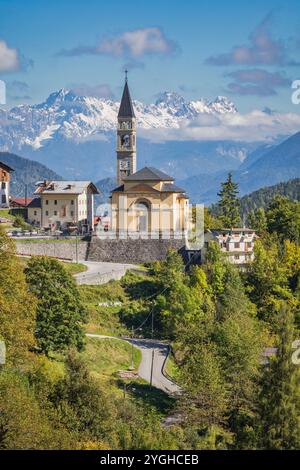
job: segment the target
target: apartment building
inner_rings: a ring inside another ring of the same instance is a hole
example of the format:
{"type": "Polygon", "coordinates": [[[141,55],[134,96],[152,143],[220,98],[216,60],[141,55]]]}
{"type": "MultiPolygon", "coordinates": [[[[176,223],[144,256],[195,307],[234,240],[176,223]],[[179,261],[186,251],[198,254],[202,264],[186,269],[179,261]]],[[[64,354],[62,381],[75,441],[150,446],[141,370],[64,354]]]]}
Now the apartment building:
{"type": "Polygon", "coordinates": [[[214,230],[207,230],[204,237],[205,243],[202,251],[201,258],[203,262],[205,261],[207,249],[210,242],[214,241],[218,243],[222,252],[227,255],[231,263],[242,266],[254,260],[254,242],[258,237],[254,230],[244,227],[242,228],[237,228],[214,230]]]}
{"type": "Polygon", "coordinates": [[[91,181],[44,181],[36,184],[37,188],[34,194],[39,196],[41,201],[40,227],[53,230],[63,230],[67,229],[71,226],[77,226],[81,232],[88,232],[94,229],[94,194],[98,194],[98,190],[91,181]]]}

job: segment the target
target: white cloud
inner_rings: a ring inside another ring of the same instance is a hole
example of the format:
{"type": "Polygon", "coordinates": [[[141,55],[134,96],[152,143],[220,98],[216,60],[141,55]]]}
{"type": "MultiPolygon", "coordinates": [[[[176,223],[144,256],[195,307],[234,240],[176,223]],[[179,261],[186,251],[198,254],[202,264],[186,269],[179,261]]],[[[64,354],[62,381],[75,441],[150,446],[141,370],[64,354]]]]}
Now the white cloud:
{"type": "Polygon", "coordinates": [[[118,56],[124,55],[127,53],[134,57],[140,57],[145,54],[153,53],[168,54],[171,50],[171,45],[159,28],[153,27],[154,28],[137,29],[137,30],[125,32],[115,38],[103,40],[98,46],[99,52],[110,54],[118,56]]]}
{"type": "Polygon", "coordinates": [[[0,40],[0,72],[11,72],[19,69],[20,66],[18,54],[17,50],[13,48],[10,48],[4,40],[0,40]]]}
{"type": "Polygon", "coordinates": [[[157,27],[150,27],[130,31],[126,31],[115,36],[104,38],[95,46],[90,46],[82,45],[69,50],[62,50],[57,55],[64,56],[96,55],[100,54],[111,55],[117,57],[127,57],[135,59],[150,54],[168,55],[179,49],[175,42],[167,38],[162,30],[157,27]]]}
{"type": "Polygon", "coordinates": [[[181,122],[179,129],[169,128],[141,129],[139,131],[143,138],[156,142],[172,141],[211,141],[226,140],[250,142],[270,142],[277,137],[290,135],[299,131],[300,125],[300,114],[292,113],[278,113],[274,112],[269,114],[259,110],[254,110],[245,114],[238,113],[217,115],[204,115],[194,120],[181,122]]]}

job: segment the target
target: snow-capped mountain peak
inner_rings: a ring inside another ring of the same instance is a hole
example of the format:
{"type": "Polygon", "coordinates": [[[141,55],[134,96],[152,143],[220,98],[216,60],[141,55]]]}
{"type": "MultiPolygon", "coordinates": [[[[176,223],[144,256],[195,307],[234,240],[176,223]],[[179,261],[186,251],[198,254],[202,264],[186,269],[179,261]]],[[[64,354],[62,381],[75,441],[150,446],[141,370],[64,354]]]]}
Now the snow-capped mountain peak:
{"type": "MultiPolygon", "coordinates": [[[[15,107],[8,111],[1,111],[1,119],[8,124],[0,128],[0,150],[9,150],[21,148],[25,144],[37,149],[44,145],[49,139],[64,138],[78,140],[87,138],[92,139],[94,135],[116,129],[119,102],[103,98],[80,95],[69,89],[63,88],[50,94],[44,102],[34,105],[22,105],[15,107]]],[[[179,128],[183,120],[191,120],[204,113],[215,114],[234,113],[238,111],[235,106],[227,97],[219,96],[212,102],[202,98],[194,101],[186,101],[182,96],[175,92],[165,91],[159,95],[155,103],[151,104],[145,104],[139,101],[134,101],[138,126],[145,129],[154,128],[179,128]]]]}

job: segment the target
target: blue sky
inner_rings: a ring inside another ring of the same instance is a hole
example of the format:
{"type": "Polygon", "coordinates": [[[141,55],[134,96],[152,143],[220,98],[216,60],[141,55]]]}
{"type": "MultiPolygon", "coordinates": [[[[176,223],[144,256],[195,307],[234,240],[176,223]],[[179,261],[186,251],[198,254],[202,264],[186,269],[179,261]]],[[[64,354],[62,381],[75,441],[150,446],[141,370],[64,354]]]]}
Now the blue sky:
{"type": "Polygon", "coordinates": [[[203,97],[211,99],[218,95],[225,95],[232,99],[242,112],[268,107],[283,112],[299,112],[291,102],[291,82],[300,78],[300,2],[295,0],[284,1],[258,0],[247,1],[154,0],[150,2],[131,0],[0,0],[0,78],[7,83],[9,107],[25,102],[32,103],[43,101],[50,93],[63,87],[68,87],[104,96],[119,98],[123,81],[122,69],[127,65],[132,93],[136,99],[152,103],[157,94],[166,90],[177,91],[188,99],[203,97]]]}

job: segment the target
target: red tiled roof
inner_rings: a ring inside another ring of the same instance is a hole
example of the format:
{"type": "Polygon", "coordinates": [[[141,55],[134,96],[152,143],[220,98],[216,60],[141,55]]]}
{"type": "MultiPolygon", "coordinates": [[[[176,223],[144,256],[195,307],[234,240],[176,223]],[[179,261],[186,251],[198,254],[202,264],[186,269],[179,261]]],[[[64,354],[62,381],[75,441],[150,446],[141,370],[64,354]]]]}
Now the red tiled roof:
{"type": "Polygon", "coordinates": [[[25,207],[29,205],[33,200],[33,198],[18,198],[12,197],[11,199],[11,203],[14,203],[25,207]]]}

